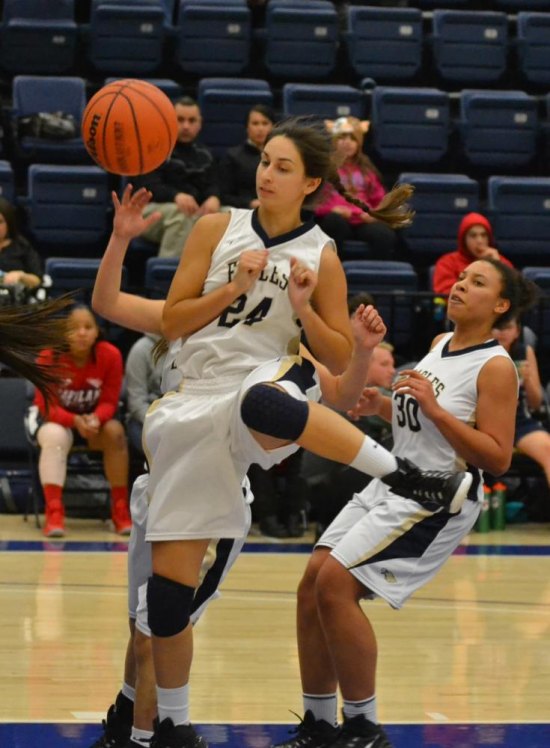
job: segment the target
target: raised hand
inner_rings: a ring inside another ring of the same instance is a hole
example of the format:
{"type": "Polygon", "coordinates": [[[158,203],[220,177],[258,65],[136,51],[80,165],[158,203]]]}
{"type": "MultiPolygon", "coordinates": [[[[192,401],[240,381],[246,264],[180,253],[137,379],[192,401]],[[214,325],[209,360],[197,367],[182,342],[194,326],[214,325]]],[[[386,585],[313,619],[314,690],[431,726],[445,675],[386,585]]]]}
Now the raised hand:
{"type": "Polygon", "coordinates": [[[398,378],[392,387],[393,391],[403,394],[408,394],[416,399],[422,411],[427,418],[431,418],[440,407],[437,401],[432,383],[423,375],[417,370],[400,370],[398,378]]]}
{"type": "Polygon", "coordinates": [[[289,298],[293,309],[299,318],[309,303],[314,290],[317,284],[318,277],[316,272],[299,261],[295,258],[291,258],[290,263],[290,274],[288,290],[289,298]]]}
{"type": "Polygon", "coordinates": [[[265,250],[247,250],[241,253],[238,263],[236,272],[231,281],[237,286],[240,294],[245,293],[251,288],[258,278],[263,269],[266,267],[269,253],[265,250]]]}
{"type": "Polygon", "coordinates": [[[124,190],[121,201],[117,196],[116,192],[112,191],[112,199],[115,211],[113,222],[113,234],[120,238],[128,241],[137,237],[162,217],[161,212],[154,212],[146,218],[143,217],[143,211],[150,201],[152,197],[152,193],[145,188],[140,188],[134,194],[132,185],[128,184],[124,190]]]}
{"type": "Polygon", "coordinates": [[[374,349],[378,344],[382,342],[387,332],[387,329],[382,318],[374,306],[370,305],[366,306],[362,304],[356,309],[351,321],[352,329],[356,346],[368,350],[374,349]]]}

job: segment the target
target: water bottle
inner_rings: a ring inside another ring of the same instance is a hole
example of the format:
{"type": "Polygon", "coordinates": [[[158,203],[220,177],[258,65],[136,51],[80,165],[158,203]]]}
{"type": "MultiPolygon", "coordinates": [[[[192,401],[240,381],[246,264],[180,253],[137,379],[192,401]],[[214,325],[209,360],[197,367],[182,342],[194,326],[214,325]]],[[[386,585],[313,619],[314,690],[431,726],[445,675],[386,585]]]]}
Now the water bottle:
{"type": "Polygon", "coordinates": [[[435,296],[433,299],[433,318],[435,322],[440,323],[444,322],[446,318],[446,312],[447,302],[445,298],[440,296],[435,296]]]}
{"type": "Polygon", "coordinates": [[[490,510],[490,519],[491,529],[496,530],[504,530],[506,526],[506,496],[507,488],[504,483],[498,482],[493,485],[493,490],[491,495],[490,510]]]}
{"type": "Polygon", "coordinates": [[[483,499],[480,514],[475,525],[475,530],[480,533],[487,533],[491,530],[490,512],[492,493],[491,488],[484,484],[483,489],[483,499]]]}

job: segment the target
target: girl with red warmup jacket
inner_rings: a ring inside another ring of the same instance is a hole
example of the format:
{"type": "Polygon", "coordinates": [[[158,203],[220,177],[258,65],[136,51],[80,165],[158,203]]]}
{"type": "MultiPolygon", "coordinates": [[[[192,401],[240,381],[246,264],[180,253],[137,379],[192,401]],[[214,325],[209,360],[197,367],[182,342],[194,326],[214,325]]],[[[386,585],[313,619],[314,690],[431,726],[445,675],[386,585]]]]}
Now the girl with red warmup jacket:
{"type": "Polygon", "coordinates": [[[120,351],[110,343],[99,339],[99,328],[91,311],[86,306],[75,306],[68,317],[66,334],[68,349],[66,353],[57,354],[50,349],[42,350],[37,361],[44,366],[50,365],[59,375],[60,381],[47,405],[42,393],[38,390],[34,398],[42,420],[35,437],[40,447],[39,474],[46,505],[46,519],[44,534],[48,537],[60,537],[64,535],[64,512],[62,496],[68,454],[73,444],[75,431],[93,449],[103,452],[105,474],[111,487],[111,511],[116,532],[125,535],[130,534],[131,524],[128,508],[128,452],[123,424],[115,418],[122,384],[123,364],[120,351]]]}
{"type": "Polygon", "coordinates": [[[465,215],[460,224],[458,232],[458,247],[456,251],[444,254],[436,261],[433,279],[433,291],[438,294],[447,295],[460,274],[472,261],[479,259],[492,258],[500,261],[513,268],[513,264],[494,247],[494,237],[491,225],[487,218],[481,214],[473,212],[465,215]]]}

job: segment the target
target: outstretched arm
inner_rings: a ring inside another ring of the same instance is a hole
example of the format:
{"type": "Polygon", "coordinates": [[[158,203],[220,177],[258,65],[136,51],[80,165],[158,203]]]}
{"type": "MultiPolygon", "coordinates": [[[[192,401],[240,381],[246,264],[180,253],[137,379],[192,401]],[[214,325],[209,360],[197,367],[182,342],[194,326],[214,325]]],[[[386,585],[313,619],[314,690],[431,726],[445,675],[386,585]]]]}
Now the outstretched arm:
{"type": "Polygon", "coordinates": [[[131,239],[138,236],[160,218],[160,213],[155,212],[146,218],[141,214],[151,199],[151,192],[143,188],[133,193],[132,185],[125,187],[121,202],[113,191],[112,197],[115,210],[112,234],[100,264],[93,291],[92,306],[95,312],[110,321],[133,330],[160,334],[164,301],[150,299],[121,291],[123,262],[131,239]]]}

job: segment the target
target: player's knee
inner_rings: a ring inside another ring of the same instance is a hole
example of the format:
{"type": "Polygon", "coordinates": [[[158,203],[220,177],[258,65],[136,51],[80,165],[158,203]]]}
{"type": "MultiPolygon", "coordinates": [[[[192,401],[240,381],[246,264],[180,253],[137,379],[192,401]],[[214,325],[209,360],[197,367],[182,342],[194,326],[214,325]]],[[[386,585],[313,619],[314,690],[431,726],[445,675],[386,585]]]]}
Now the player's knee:
{"type": "Polygon", "coordinates": [[[270,436],[291,441],[298,439],[305,429],[309,413],[309,403],[297,399],[277,387],[263,383],[254,385],[248,390],[241,403],[241,416],[246,426],[251,429],[270,436]]]}
{"type": "Polygon", "coordinates": [[[159,575],[154,574],[149,578],[147,589],[148,624],[152,634],[158,637],[168,637],[173,636],[183,631],[189,623],[192,604],[195,590],[191,587],[159,575]]]}

